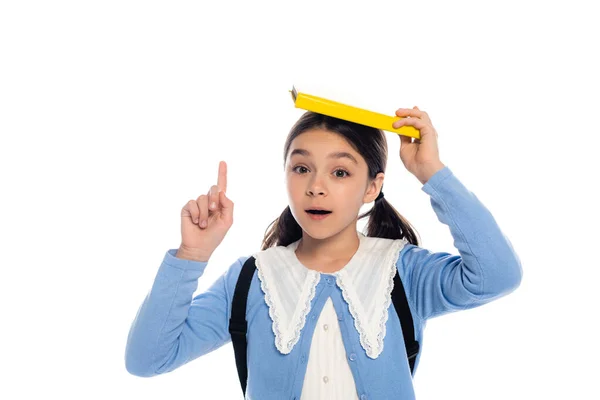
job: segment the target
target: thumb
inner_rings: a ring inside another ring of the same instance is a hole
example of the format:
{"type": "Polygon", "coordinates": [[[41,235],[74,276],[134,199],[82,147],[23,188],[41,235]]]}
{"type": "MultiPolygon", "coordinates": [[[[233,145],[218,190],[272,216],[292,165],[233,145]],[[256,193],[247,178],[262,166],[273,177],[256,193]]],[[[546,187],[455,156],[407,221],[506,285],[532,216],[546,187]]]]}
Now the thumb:
{"type": "Polygon", "coordinates": [[[400,135],[401,144],[401,148],[406,145],[412,143],[412,137],[404,135],[400,135]]]}
{"type": "Polygon", "coordinates": [[[221,206],[222,214],[227,216],[232,218],[233,210],[234,203],[228,198],[223,190],[219,190],[219,199],[221,206]]]}

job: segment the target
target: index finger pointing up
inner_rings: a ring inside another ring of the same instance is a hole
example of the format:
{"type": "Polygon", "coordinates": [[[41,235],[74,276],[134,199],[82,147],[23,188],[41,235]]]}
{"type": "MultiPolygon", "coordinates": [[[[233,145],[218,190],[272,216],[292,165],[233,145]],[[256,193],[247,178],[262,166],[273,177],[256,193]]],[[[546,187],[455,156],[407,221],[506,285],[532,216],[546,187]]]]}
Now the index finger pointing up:
{"type": "Polygon", "coordinates": [[[227,184],[227,165],[225,161],[221,161],[219,164],[219,168],[217,185],[222,192],[226,192],[227,184]]]}

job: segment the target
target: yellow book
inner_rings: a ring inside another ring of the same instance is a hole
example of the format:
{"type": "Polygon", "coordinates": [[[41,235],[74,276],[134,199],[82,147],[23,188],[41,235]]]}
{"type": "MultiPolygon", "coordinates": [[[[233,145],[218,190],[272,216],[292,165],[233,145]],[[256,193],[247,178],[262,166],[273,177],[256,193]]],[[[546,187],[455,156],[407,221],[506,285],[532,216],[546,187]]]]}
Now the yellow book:
{"type": "Polygon", "coordinates": [[[412,126],[403,126],[399,128],[393,128],[392,124],[396,121],[406,117],[390,116],[345,104],[308,94],[299,92],[293,87],[291,94],[296,108],[307,110],[376,128],[415,138],[420,140],[420,131],[412,126]]]}

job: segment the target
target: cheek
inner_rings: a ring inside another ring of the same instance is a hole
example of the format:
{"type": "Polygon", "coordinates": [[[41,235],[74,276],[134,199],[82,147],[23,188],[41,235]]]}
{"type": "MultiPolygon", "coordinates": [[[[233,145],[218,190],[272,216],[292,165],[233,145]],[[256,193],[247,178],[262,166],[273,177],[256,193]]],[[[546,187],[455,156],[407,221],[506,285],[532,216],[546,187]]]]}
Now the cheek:
{"type": "Polygon", "coordinates": [[[292,193],[293,192],[298,191],[299,187],[298,182],[292,177],[288,177],[286,180],[286,187],[288,191],[288,192],[292,193]]]}
{"type": "Polygon", "coordinates": [[[286,178],[286,184],[288,191],[293,192],[302,192],[305,190],[308,183],[306,179],[301,176],[300,176],[292,174],[286,178]]]}
{"type": "Polygon", "coordinates": [[[349,183],[344,185],[340,185],[339,189],[339,193],[350,201],[354,201],[356,199],[361,199],[362,197],[362,188],[357,184],[351,184],[349,183]]]}
{"type": "Polygon", "coordinates": [[[294,182],[294,179],[291,179],[286,182],[286,188],[289,199],[291,201],[297,202],[301,199],[304,193],[304,189],[302,187],[298,182],[294,182]]]}

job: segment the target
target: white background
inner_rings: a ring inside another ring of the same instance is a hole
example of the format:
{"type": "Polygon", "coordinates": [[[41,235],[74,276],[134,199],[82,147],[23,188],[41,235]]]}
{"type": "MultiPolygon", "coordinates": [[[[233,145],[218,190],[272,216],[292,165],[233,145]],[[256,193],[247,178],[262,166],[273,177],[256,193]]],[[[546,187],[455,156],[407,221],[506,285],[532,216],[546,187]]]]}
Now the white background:
{"type": "MultiPolygon", "coordinates": [[[[114,1],[5,1],[0,7],[0,143],[2,276],[0,290],[2,313],[2,369],[0,397],[10,399],[57,397],[64,399],[163,398],[242,398],[230,344],[167,374],[151,378],[131,376],[125,369],[124,352],[129,327],[167,250],[180,246],[180,208],[216,183],[219,160],[228,162],[228,196],[235,202],[234,223],[199,282],[198,292],[210,285],[233,261],[258,249],[266,229],[288,204],[283,177],[283,143],[290,128],[304,110],[294,108],[289,91],[293,87],[392,116],[396,108],[418,106],[429,113],[439,134],[440,158],[492,213],[520,256],[525,274],[516,292],[481,307],[428,320],[421,360],[414,382],[418,399],[598,399],[598,267],[598,113],[599,99],[598,22],[593,2],[514,1],[490,2],[361,2],[301,1],[170,2],[114,1]]],[[[390,151],[384,188],[386,197],[416,228],[426,249],[456,253],[448,227],[439,222],[419,181],[401,165],[398,135],[386,131],[390,151]]]]}

